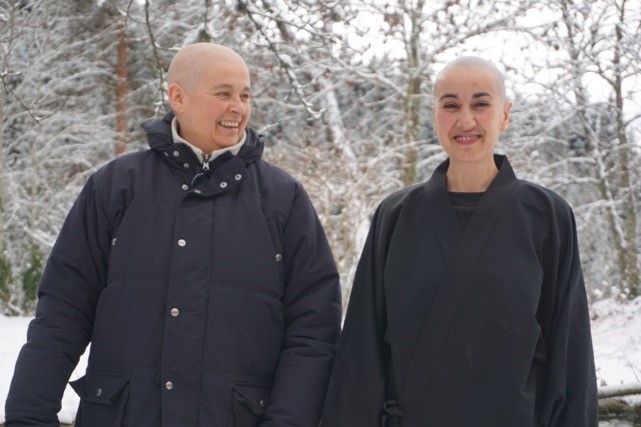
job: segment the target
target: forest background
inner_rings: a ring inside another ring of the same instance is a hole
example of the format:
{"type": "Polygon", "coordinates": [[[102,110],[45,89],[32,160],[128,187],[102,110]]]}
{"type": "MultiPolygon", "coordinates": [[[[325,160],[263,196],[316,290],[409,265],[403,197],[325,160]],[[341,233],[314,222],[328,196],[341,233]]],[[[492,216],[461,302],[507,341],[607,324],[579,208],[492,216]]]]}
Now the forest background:
{"type": "Polygon", "coordinates": [[[267,137],[266,159],[288,170],[306,186],[327,232],[341,273],[344,303],[348,301],[353,274],[373,212],[384,195],[427,179],[445,156],[434,134],[431,110],[431,81],[445,61],[469,53],[487,58],[505,72],[509,96],[514,104],[511,124],[497,150],[508,155],[519,177],[551,188],[568,200],[575,212],[585,277],[591,303],[608,298],[627,300],[641,295],[639,221],[641,112],[641,3],[637,0],[363,0],[336,1],[322,0],[153,0],[0,0],[0,312],[6,315],[32,315],[42,268],[67,212],[88,176],[104,163],[121,154],[147,148],[139,122],[166,112],[166,67],[180,46],[199,41],[212,41],[232,47],[244,57],[250,67],[253,93],[252,125],[267,137]]]}

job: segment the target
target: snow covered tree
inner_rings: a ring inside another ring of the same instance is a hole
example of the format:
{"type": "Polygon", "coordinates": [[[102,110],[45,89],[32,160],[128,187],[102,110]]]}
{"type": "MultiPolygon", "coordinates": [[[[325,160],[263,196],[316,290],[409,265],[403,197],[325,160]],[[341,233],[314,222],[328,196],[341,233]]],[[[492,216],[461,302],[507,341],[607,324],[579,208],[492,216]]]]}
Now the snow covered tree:
{"type": "Polygon", "coordinates": [[[101,64],[84,60],[89,40],[79,40],[67,30],[83,16],[76,15],[73,3],[53,4],[45,1],[15,1],[2,11],[8,19],[2,19],[2,37],[0,48],[3,52],[2,67],[3,98],[2,109],[2,164],[0,174],[2,181],[2,243],[5,247],[4,253],[11,265],[12,279],[8,285],[10,297],[5,300],[4,308],[9,312],[20,312],[25,305],[22,278],[28,262],[36,247],[43,253],[48,253],[68,208],[91,169],[105,158],[103,147],[111,140],[111,132],[101,126],[99,79],[105,75],[101,64]]]}
{"type": "Polygon", "coordinates": [[[507,152],[520,176],[556,189],[575,206],[587,281],[595,297],[616,292],[639,295],[639,234],[637,202],[641,196],[639,144],[640,4],[627,0],[548,1],[469,0],[319,1],[264,0],[188,1],[74,0],[60,3],[42,0],[0,0],[0,307],[7,313],[25,313],[31,308],[28,293],[38,268],[34,256],[46,257],[70,205],[91,172],[118,153],[147,148],[139,122],[167,111],[165,70],[174,54],[185,44],[201,41],[222,43],[236,49],[249,64],[253,90],[252,125],[266,136],[266,158],[295,175],[307,187],[328,235],[340,270],[346,303],[354,271],[373,211],[384,195],[426,179],[445,156],[432,130],[431,85],[439,66],[459,55],[474,54],[486,57],[504,69],[515,102],[512,125],[498,149],[507,152]]]}
{"type": "Polygon", "coordinates": [[[599,281],[589,283],[596,295],[610,294],[613,290],[634,297],[641,293],[637,200],[639,192],[639,160],[638,143],[639,133],[638,90],[641,83],[638,77],[641,28],[638,24],[641,14],[641,5],[627,0],[607,1],[595,0],[578,3],[567,0],[561,0],[548,3],[548,9],[558,17],[537,36],[547,47],[546,61],[534,65],[545,70],[553,76],[546,85],[547,92],[556,94],[553,98],[565,112],[571,106],[571,113],[565,116],[564,123],[571,131],[566,140],[571,155],[565,158],[570,174],[594,198],[585,201],[585,193],[566,193],[570,199],[579,198],[576,204],[584,252],[596,264],[591,268],[604,270],[599,281]],[[593,227],[596,221],[604,227],[593,227]]]}

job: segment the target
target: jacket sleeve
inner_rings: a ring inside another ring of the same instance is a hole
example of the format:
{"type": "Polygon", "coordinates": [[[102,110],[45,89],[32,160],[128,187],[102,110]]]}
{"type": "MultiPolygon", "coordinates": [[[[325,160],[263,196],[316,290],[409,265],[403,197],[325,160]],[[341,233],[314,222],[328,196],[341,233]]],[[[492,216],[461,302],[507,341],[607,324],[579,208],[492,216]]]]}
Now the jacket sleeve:
{"type": "Polygon", "coordinates": [[[598,426],[598,402],[594,361],[587,298],[580,261],[575,222],[570,206],[562,206],[557,220],[555,237],[544,255],[545,281],[539,314],[546,346],[547,358],[547,376],[539,413],[539,425],[554,427],[580,426],[593,427],[598,426]]]}
{"type": "Polygon", "coordinates": [[[26,343],[19,353],[5,406],[6,426],[59,426],[57,415],[61,408],[61,400],[68,380],[90,340],[96,303],[104,282],[108,236],[108,225],[90,179],[71,208],[49,256],[38,291],[38,300],[35,317],[28,327],[26,343]]]}
{"type": "Polygon", "coordinates": [[[262,427],[301,426],[317,427],[340,331],[341,305],[339,278],[331,250],[320,222],[304,189],[298,183],[288,217],[283,228],[283,257],[285,277],[283,301],[284,319],[286,329],[269,403],[262,427]]]}
{"type": "Polygon", "coordinates": [[[381,425],[381,416],[386,395],[386,380],[389,361],[389,347],[384,340],[386,321],[382,276],[384,261],[381,248],[381,237],[378,228],[379,209],[373,218],[371,227],[358,264],[350,297],[343,330],[331,377],[323,412],[322,426],[332,427],[377,426],[381,425]]]}

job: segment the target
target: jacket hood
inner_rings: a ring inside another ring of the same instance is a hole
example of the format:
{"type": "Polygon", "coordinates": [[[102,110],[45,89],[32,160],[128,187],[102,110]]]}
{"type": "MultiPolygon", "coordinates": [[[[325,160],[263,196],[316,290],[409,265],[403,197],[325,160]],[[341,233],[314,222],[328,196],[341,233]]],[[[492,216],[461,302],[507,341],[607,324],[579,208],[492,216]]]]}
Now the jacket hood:
{"type": "MultiPolygon", "coordinates": [[[[191,151],[185,144],[178,144],[173,141],[171,123],[175,115],[171,110],[161,118],[156,118],[145,121],[140,125],[146,133],[149,146],[153,150],[158,152],[171,162],[171,159],[175,156],[168,156],[164,153],[171,153],[176,150],[183,152],[185,149],[191,151]]],[[[247,138],[237,155],[240,158],[246,163],[251,163],[261,158],[264,148],[264,137],[252,128],[246,126],[245,130],[247,138]]],[[[178,165],[182,169],[182,164],[178,165]]]]}

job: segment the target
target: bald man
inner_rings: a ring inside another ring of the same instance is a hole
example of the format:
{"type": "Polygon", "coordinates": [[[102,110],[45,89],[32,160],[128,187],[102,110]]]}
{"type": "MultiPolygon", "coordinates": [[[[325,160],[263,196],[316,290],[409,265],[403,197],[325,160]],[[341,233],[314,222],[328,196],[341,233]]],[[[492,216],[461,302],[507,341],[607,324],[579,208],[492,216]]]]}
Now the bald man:
{"type": "Polygon", "coordinates": [[[127,426],[144,427],[317,426],[340,328],[340,294],[337,270],[323,229],[303,187],[288,174],[262,160],[263,138],[247,125],[252,108],[249,72],[243,59],[230,48],[213,44],[194,44],[180,50],[170,64],[168,93],[172,111],[161,118],[143,123],[150,149],[120,156],[92,175],[69,213],[51,253],[39,289],[36,316],[29,326],[28,340],[19,355],[6,404],[6,426],[59,426],[57,417],[66,383],[87,345],[91,343],[86,375],[70,384],[80,397],[75,427],[127,426]]]}
{"type": "Polygon", "coordinates": [[[587,300],[580,262],[574,217],[570,206],[554,192],[517,178],[506,157],[494,153],[501,134],[509,127],[511,104],[506,98],[503,77],[494,65],[479,57],[462,57],[446,65],[434,82],[434,129],[447,157],[428,181],[392,194],[378,206],[355,276],[353,287],[325,404],[322,425],[327,427],[382,426],[427,427],[596,427],[598,423],[596,381],[587,300]]]}

